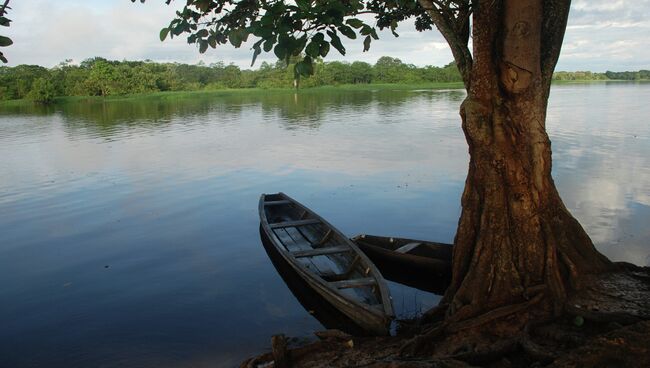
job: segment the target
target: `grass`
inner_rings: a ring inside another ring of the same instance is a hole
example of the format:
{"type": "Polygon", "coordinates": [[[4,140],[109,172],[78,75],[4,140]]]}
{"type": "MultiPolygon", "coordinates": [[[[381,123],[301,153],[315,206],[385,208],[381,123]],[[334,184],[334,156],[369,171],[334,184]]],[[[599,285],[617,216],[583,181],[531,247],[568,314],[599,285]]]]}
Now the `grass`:
{"type": "MultiPolygon", "coordinates": [[[[59,104],[100,101],[126,101],[154,99],[158,100],[177,99],[214,96],[226,96],[240,94],[281,93],[294,93],[297,91],[293,88],[272,88],[268,89],[258,88],[242,88],[238,89],[204,90],[192,91],[171,91],[124,95],[102,97],[100,96],[75,96],[57,97],[53,103],[59,104]]],[[[432,89],[463,89],[463,82],[440,82],[432,83],[394,84],[353,84],[322,86],[301,88],[297,93],[307,93],[337,91],[366,91],[389,90],[409,90],[432,89]]],[[[33,101],[26,99],[16,100],[0,101],[0,107],[18,107],[32,105],[33,101]]],[[[555,80],[553,84],[559,84],[615,82],[629,82],[631,81],[608,80],[567,80],[559,81],[555,80]]]]}
{"type": "Polygon", "coordinates": [[[397,84],[392,84],[388,83],[382,84],[351,84],[331,86],[321,86],[304,89],[303,91],[317,91],[340,90],[359,90],[363,91],[374,90],[406,90],[429,89],[459,89],[464,88],[462,82],[439,82],[433,83],[397,84]]]}
{"type": "MultiPolygon", "coordinates": [[[[54,101],[55,104],[62,104],[84,102],[141,100],[154,99],[158,100],[191,98],[213,96],[224,96],[240,94],[281,93],[294,93],[297,91],[293,88],[272,88],[268,89],[258,88],[241,88],[239,89],[205,90],[191,91],[172,91],[110,96],[105,97],[99,96],[73,96],[57,97],[54,101]]],[[[301,88],[297,93],[305,93],[335,91],[361,91],[384,90],[404,90],[427,89],[452,89],[463,88],[462,82],[451,82],[449,83],[431,83],[409,84],[356,84],[332,86],[322,86],[301,88]]],[[[31,100],[26,99],[16,100],[0,101],[0,107],[18,107],[34,104],[31,100]]]]}

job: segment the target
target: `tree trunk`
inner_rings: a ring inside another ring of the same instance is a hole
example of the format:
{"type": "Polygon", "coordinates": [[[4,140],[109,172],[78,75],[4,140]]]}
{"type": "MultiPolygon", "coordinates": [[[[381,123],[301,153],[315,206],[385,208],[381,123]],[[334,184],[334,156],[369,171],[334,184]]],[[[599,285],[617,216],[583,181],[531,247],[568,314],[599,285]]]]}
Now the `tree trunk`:
{"type": "Polygon", "coordinates": [[[543,33],[545,18],[549,12],[541,0],[478,1],[473,14],[473,57],[467,98],[461,106],[462,125],[469,147],[470,159],[469,170],[462,199],[462,211],[455,240],[452,281],[443,300],[447,310],[447,323],[465,323],[470,327],[498,318],[516,315],[523,317],[510,319],[511,329],[519,329],[532,320],[546,318],[560,313],[569,294],[580,287],[581,275],[605,271],[611,267],[610,261],[595,249],[589,237],[563,204],[551,176],[551,145],[545,129],[546,109],[552,74],[564,30],[560,34],[558,45],[545,45],[544,42],[558,42],[547,38],[543,33]],[[546,54],[556,46],[557,51],[549,72],[546,54]]]}

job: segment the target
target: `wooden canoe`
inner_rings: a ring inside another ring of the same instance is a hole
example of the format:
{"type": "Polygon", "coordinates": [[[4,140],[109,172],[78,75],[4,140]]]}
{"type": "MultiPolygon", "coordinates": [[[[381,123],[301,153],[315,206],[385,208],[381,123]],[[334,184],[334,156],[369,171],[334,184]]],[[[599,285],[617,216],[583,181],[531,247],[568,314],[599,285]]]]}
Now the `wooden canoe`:
{"type": "Polygon", "coordinates": [[[319,321],[325,329],[335,329],[343,331],[354,336],[359,336],[368,335],[367,331],[360,327],[352,320],[341,312],[319,294],[314,291],[304,279],[299,276],[296,272],[284,259],[269,239],[260,225],[259,229],[261,242],[271,262],[293,295],[308,313],[319,321]]]}
{"type": "Polygon", "coordinates": [[[451,280],[452,245],[448,244],[419,240],[400,238],[368,235],[362,234],[351,238],[355,243],[370,259],[380,270],[387,279],[421,289],[438,293],[443,293],[451,280]]]}
{"type": "Polygon", "coordinates": [[[355,244],[322,218],[284,193],[264,194],[260,197],[259,210],[262,230],[282,257],[311,288],[341,312],[369,333],[380,335],[388,334],[391,321],[394,317],[393,307],[387,286],[380,272],[368,258],[355,244]]]}

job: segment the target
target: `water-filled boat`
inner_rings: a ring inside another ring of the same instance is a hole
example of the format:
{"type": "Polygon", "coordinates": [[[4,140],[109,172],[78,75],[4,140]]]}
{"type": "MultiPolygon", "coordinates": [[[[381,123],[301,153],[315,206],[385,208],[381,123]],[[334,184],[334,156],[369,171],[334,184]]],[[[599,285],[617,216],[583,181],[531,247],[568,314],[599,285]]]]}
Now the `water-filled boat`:
{"type": "Polygon", "coordinates": [[[388,335],[391,321],[394,317],[393,308],[387,285],[378,269],[354,243],[321,217],[284,193],[262,194],[259,203],[259,214],[263,232],[281,256],[311,288],[341,312],[369,333],[380,335],[388,335]]]}

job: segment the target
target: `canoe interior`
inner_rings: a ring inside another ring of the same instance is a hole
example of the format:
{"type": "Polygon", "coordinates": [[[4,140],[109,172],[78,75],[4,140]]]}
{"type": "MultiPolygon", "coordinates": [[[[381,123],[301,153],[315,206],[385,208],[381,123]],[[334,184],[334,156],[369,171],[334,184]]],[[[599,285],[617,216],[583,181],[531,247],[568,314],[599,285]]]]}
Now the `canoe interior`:
{"type": "Polygon", "coordinates": [[[337,329],[355,336],[363,336],[368,335],[368,331],[344,314],[324,298],[313,290],[310,286],[281,256],[260,225],[260,238],[263,246],[272,263],[291,292],[308,313],[314,317],[327,329],[337,329]]]}
{"type": "Polygon", "coordinates": [[[294,255],[296,262],[303,266],[313,274],[317,275],[336,289],[342,295],[346,298],[371,307],[384,314],[382,297],[376,278],[371,267],[363,257],[358,256],[348,244],[349,240],[327,226],[319,216],[305,208],[288,199],[284,194],[265,194],[263,211],[271,230],[280,242],[279,247],[294,255]],[[283,224],[295,224],[295,226],[284,226],[283,224]]]}
{"type": "Polygon", "coordinates": [[[403,254],[408,254],[450,262],[452,259],[452,252],[453,246],[449,244],[426,241],[410,239],[389,237],[366,235],[355,236],[353,240],[358,244],[361,243],[367,245],[393,251],[404,248],[411,248],[403,254]],[[412,247],[409,247],[409,245],[416,245],[412,247]]]}

